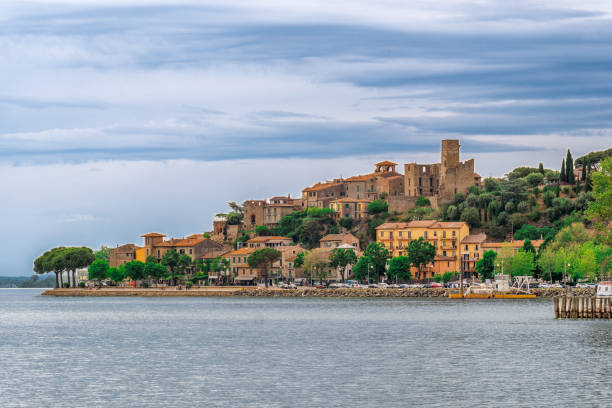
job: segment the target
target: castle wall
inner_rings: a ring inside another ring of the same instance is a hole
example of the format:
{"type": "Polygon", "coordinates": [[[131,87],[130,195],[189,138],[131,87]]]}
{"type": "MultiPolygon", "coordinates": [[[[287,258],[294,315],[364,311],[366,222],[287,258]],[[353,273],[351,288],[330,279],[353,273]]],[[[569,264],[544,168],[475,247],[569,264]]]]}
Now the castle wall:
{"type": "Polygon", "coordinates": [[[440,180],[440,164],[424,164],[410,163],[404,165],[404,195],[409,197],[428,196],[438,195],[440,180]]]}

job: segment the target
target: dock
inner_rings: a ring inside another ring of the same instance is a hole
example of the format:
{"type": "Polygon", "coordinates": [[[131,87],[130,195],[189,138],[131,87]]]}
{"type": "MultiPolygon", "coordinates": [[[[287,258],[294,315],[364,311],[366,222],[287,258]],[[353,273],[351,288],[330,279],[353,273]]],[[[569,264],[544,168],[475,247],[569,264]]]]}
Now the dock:
{"type": "Polygon", "coordinates": [[[555,319],[608,319],[612,318],[612,307],[610,298],[598,297],[568,296],[557,296],[553,298],[555,319]]]}

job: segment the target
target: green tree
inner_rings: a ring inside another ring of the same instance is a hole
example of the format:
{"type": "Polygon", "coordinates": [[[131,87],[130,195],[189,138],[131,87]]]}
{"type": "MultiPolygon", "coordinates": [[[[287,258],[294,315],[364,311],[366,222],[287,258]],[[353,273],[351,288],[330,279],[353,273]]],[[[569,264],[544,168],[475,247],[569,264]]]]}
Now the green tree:
{"type": "Polygon", "coordinates": [[[436,252],[435,246],[426,241],[421,237],[419,239],[413,240],[409,242],[407,249],[407,255],[410,260],[411,264],[417,268],[417,279],[421,280],[421,271],[422,267],[432,262],[434,259],[436,252]]]}
{"type": "Polygon", "coordinates": [[[358,281],[362,282],[368,279],[371,269],[371,262],[368,256],[361,256],[358,260],[356,264],[352,267],[353,277],[358,281]]]}
{"type": "Polygon", "coordinates": [[[487,279],[493,279],[495,268],[495,261],[498,254],[494,251],[491,250],[484,252],[483,257],[476,263],[475,268],[479,276],[483,282],[487,279]]]}
{"type": "Polygon", "coordinates": [[[352,218],[348,217],[343,217],[339,220],[339,224],[344,228],[348,230],[350,230],[353,226],[354,222],[352,218]]]}
{"type": "Polygon", "coordinates": [[[560,175],[559,180],[561,183],[568,181],[567,180],[566,166],[565,159],[563,159],[560,171],[560,175]]]}
{"type": "Polygon", "coordinates": [[[575,183],[574,173],[573,170],[574,168],[572,156],[570,151],[568,148],[567,155],[565,162],[565,167],[566,177],[565,175],[566,180],[570,185],[574,185],[575,183]]]}
{"type": "Polygon", "coordinates": [[[179,274],[183,274],[187,272],[191,267],[193,263],[191,258],[190,256],[185,254],[181,254],[178,259],[177,265],[176,269],[179,274]]]}
{"type": "Polygon", "coordinates": [[[96,260],[91,263],[88,269],[88,280],[99,281],[106,279],[108,275],[107,275],[109,268],[109,263],[103,260],[96,260]]]}
{"type": "Polygon", "coordinates": [[[389,262],[389,267],[387,271],[387,275],[392,279],[396,281],[401,280],[407,280],[411,279],[411,262],[409,257],[405,256],[398,256],[390,259],[389,262]]]}
{"type": "Polygon", "coordinates": [[[535,172],[527,175],[526,180],[529,185],[533,188],[537,187],[537,186],[541,185],[544,179],[544,175],[540,172],[536,173],[535,172]]]}
{"type": "Polygon", "coordinates": [[[535,254],[531,252],[526,252],[520,251],[510,258],[509,263],[506,270],[514,277],[517,276],[532,276],[536,266],[534,261],[535,257],[535,254]]]}
{"type": "Polygon", "coordinates": [[[387,212],[388,210],[388,205],[386,201],[380,200],[374,200],[368,204],[368,213],[373,215],[387,212]]]}
{"type": "Polygon", "coordinates": [[[449,205],[446,210],[446,215],[448,220],[452,221],[456,221],[458,216],[458,214],[457,207],[453,205],[449,205]]]}
{"type": "Polygon", "coordinates": [[[585,215],[598,226],[598,229],[602,232],[601,237],[602,241],[607,244],[612,244],[612,229],[609,225],[612,220],[612,158],[606,158],[601,163],[600,171],[589,173],[589,177],[592,177],[593,189],[593,195],[594,201],[589,203],[585,215]]]}
{"type": "Polygon", "coordinates": [[[467,223],[472,228],[478,227],[480,224],[480,215],[477,209],[473,207],[467,207],[462,211],[461,215],[460,220],[467,223]]]}
{"type": "MultiPolygon", "coordinates": [[[[55,287],[63,287],[63,281],[62,274],[64,270],[61,262],[54,262],[55,258],[62,253],[65,247],[57,247],[44,252],[41,256],[40,256],[34,260],[34,266],[33,270],[39,274],[44,274],[52,272],[55,273],[55,278],[56,282],[55,287]]],[[[59,259],[62,259],[61,255],[59,259]]]]}
{"type": "Polygon", "coordinates": [[[153,263],[154,264],[158,263],[158,262],[157,258],[154,255],[150,254],[152,255],[147,256],[145,262],[147,264],[153,263]]]}
{"type": "Polygon", "coordinates": [[[545,174],[545,172],[544,167],[542,162],[539,163],[538,171],[543,175],[545,174]]]}
{"type": "Polygon", "coordinates": [[[114,267],[108,269],[107,273],[107,277],[112,281],[116,283],[122,282],[124,278],[125,279],[124,271],[125,270],[114,267]]]}
{"type": "Polygon", "coordinates": [[[448,272],[444,272],[442,276],[442,282],[447,283],[449,283],[454,275],[455,275],[455,273],[451,271],[446,271],[448,272]]]}
{"type": "Polygon", "coordinates": [[[270,230],[267,226],[261,225],[257,226],[256,225],[255,232],[257,236],[268,236],[272,235],[270,230]]]}
{"type": "Polygon", "coordinates": [[[144,272],[145,264],[140,261],[135,260],[125,263],[125,276],[129,278],[136,283],[137,280],[142,280],[146,276],[144,272]]]}
{"type": "Polygon", "coordinates": [[[247,257],[247,262],[249,266],[254,269],[259,269],[262,271],[261,276],[265,281],[265,286],[268,287],[268,279],[269,269],[271,269],[274,263],[278,261],[282,258],[282,253],[276,249],[270,248],[264,248],[256,250],[247,257]]]}
{"type": "Polygon", "coordinates": [[[94,253],[96,259],[100,259],[109,262],[109,256],[110,250],[109,246],[101,245],[99,249],[94,253]]]}
{"type": "Polygon", "coordinates": [[[166,277],[168,272],[167,268],[161,264],[155,263],[146,263],[144,269],[144,275],[157,283],[158,280],[166,277]]]}
{"type": "Polygon", "coordinates": [[[357,262],[357,258],[354,250],[350,249],[336,248],[330,253],[329,258],[329,262],[331,267],[336,268],[340,271],[342,283],[345,281],[345,273],[347,265],[353,265],[357,262]]]}
{"type": "Polygon", "coordinates": [[[63,250],[64,262],[63,260],[66,269],[68,272],[68,278],[70,282],[70,273],[72,273],[72,279],[73,283],[72,286],[76,287],[76,270],[81,268],[85,268],[89,266],[96,258],[93,251],[87,247],[70,247],[63,250]]]}
{"type": "Polygon", "coordinates": [[[304,267],[304,260],[305,256],[309,253],[308,251],[304,251],[297,254],[295,259],[294,260],[293,264],[295,268],[300,268],[304,267]]]}
{"type": "Polygon", "coordinates": [[[169,269],[171,274],[171,285],[175,285],[175,275],[179,262],[179,255],[177,251],[172,249],[166,252],[162,257],[161,264],[169,269]]]}
{"type": "Polygon", "coordinates": [[[305,220],[298,229],[298,233],[299,241],[306,249],[311,249],[317,246],[322,235],[324,228],[322,224],[319,220],[311,218],[305,220]]]}
{"type": "Polygon", "coordinates": [[[366,248],[363,254],[368,257],[372,267],[373,276],[378,283],[380,277],[385,273],[387,260],[389,257],[389,251],[382,245],[375,242],[371,242],[366,248]]]}
{"type": "Polygon", "coordinates": [[[521,249],[521,251],[526,252],[530,252],[534,254],[536,253],[536,251],[530,239],[528,238],[526,238],[521,249]]]}

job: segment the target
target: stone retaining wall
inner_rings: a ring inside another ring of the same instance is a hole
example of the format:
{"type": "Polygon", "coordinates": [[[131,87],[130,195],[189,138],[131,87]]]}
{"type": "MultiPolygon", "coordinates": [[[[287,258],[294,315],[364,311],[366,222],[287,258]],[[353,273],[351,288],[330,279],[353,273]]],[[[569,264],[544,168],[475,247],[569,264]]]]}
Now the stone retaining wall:
{"type": "MultiPolygon", "coordinates": [[[[278,297],[429,297],[447,297],[451,289],[437,288],[407,288],[403,289],[361,288],[320,289],[312,288],[287,289],[251,287],[210,287],[206,288],[193,288],[189,290],[178,290],[171,288],[166,290],[156,289],[137,289],[131,288],[94,290],[82,289],[53,289],[45,291],[42,295],[59,296],[89,296],[93,297],[110,296],[173,297],[222,296],[278,297]]],[[[551,297],[564,295],[579,296],[595,296],[595,289],[589,288],[571,288],[570,290],[553,288],[538,288],[531,291],[538,297],[551,297]]],[[[509,293],[517,293],[513,291],[509,293]]]]}

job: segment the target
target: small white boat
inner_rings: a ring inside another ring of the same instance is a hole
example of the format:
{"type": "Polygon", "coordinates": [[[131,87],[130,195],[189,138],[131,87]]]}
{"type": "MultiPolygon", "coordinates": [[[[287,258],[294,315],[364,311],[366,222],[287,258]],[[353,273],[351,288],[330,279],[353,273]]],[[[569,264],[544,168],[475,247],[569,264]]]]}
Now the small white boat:
{"type": "Polygon", "coordinates": [[[597,289],[596,296],[599,297],[612,298],[612,281],[602,281],[597,285],[597,289]]]}

